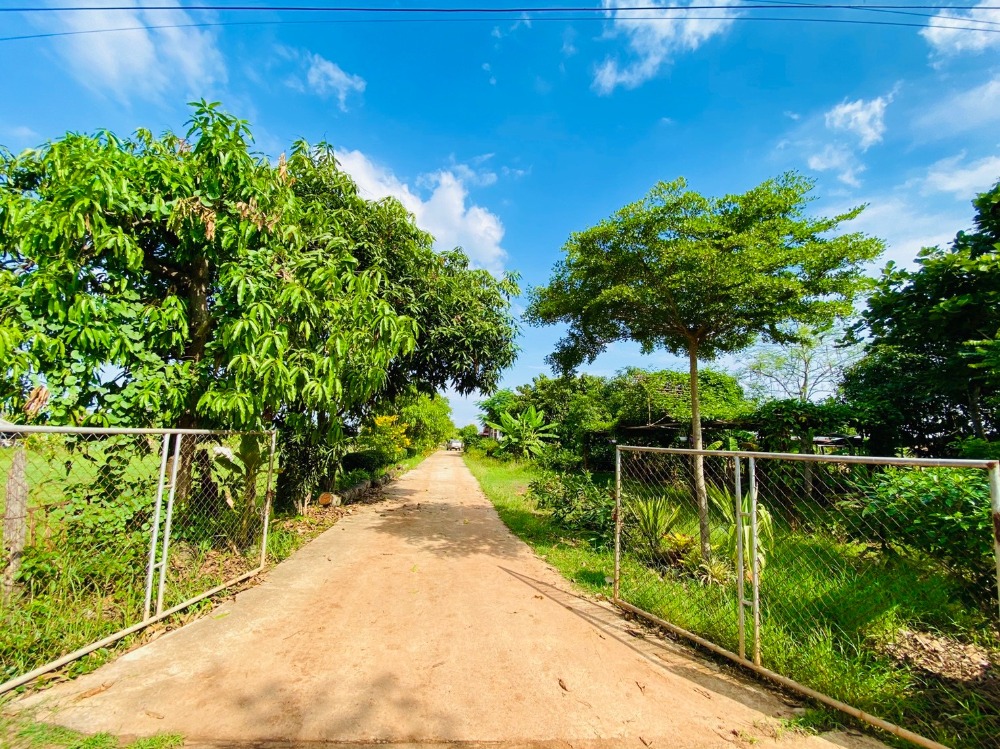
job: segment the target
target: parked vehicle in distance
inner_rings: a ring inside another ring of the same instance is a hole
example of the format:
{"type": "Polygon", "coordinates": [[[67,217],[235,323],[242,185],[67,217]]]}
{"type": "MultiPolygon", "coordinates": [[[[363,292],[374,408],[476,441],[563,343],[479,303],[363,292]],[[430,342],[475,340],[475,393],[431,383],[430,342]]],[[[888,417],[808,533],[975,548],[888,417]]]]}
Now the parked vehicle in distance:
{"type": "Polygon", "coordinates": [[[458,439],[452,439],[448,441],[446,450],[450,451],[453,450],[462,451],[464,446],[462,441],[458,439]]]}

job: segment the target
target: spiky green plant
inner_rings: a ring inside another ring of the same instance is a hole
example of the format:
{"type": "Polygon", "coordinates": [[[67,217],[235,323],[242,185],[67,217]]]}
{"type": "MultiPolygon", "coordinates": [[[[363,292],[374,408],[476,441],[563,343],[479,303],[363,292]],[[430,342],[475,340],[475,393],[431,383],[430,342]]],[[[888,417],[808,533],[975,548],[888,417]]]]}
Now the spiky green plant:
{"type": "Polygon", "coordinates": [[[681,512],[680,508],[672,503],[669,497],[663,495],[654,497],[630,497],[627,501],[627,506],[635,522],[635,529],[644,552],[651,560],[658,560],[661,553],[663,540],[677,522],[681,512]]]}
{"type": "MultiPolygon", "coordinates": [[[[751,532],[752,528],[751,509],[751,499],[749,493],[745,493],[740,500],[741,523],[737,524],[735,496],[728,490],[711,485],[708,489],[709,499],[714,508],[723,519],[727,527],[727,536],[723,546],[724,553],[735,563],[737,562],[738,534],[742,534],[743,563],[746,576],[751,577],[753,573],[751,550],[751,532]]],[[[770,513],[758,497],[757,504],[757,551],[758,569],[763,572],[766,562],[768,547],[773,541],[773,521],[770,513]]]]}

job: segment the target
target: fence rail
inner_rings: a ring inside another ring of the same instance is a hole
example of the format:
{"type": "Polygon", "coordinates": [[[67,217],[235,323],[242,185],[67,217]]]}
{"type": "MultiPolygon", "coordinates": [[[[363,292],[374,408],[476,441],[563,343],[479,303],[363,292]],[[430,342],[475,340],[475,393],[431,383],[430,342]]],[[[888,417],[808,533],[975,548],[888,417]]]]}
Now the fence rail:
{"type": "Polygon", "coordinates": [[[733,452],[621,446],[616,449],[614,602],[800,692],[924,747],[1000,747],[1000,525],[1000,470],[996,461],[950,460],[733,452]]]}
{"type": "Polygon", "coordinates": [[[265,564],[275,456],[275,433],[198,430],[36,427],[4,425],[0,428],[0,510],[3,520],[2,588],[0,604],[0,695],[118,640],[260,572],[265,564]]]}

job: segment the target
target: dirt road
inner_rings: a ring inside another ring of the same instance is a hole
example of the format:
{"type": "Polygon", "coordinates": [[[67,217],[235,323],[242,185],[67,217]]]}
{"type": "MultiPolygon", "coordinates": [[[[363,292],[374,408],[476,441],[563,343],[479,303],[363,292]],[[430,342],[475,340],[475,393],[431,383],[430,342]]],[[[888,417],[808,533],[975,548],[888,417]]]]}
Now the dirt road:
{"type": "MultiPolygon", "coordinates": [[[[498,742],[506,745],[625,746],[640,749],[749,746],[757,737],[772,743],[779,717],[792,715],[790,707],[760,686],[736,680],[676,646],[640,637],[607,606],[572,595],[568,584],[506,529],[458,454],[438,453],[388,488],[390,500],[351,515],[268,574],[265,581],[208,616],[127,655],[93,673],[21,702],[40,710],[37,717],[89,732],[108,731],[125,736],[177,731],[193,744],[217,746],[357,742],[498,742]]],[[[861,740],[842,736],[819,738],[786,733],[777,743],[784,747],[861,746],[861,740]]]]}

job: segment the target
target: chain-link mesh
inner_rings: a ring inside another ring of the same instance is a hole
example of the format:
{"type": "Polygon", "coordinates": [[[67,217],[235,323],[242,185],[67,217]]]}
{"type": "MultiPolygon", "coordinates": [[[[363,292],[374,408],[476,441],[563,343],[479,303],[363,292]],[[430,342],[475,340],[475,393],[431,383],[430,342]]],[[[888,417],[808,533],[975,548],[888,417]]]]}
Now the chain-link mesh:
{"type": "Polygon", "coordinates": [[[2,588],[0,604],[0,683],[16,679],[64,655],[129,628],[259,568],[264,537],[272,443],[270,434],[111,434],[103,432],[26,433],[7,426],[0,436],[0,515],[3,519],[2,588]]]}
{"type": "Polygon", "coordinates": [[[628,448],[620,452],[621,519],[620,599],[810,688],[945,745],[959,747],[1000,747],[1000,635],[988,472],[981,468],[856,464],[825,455],[816,462],[735,454],[699,456],[685,451],[664,453],[628,448]]]}

